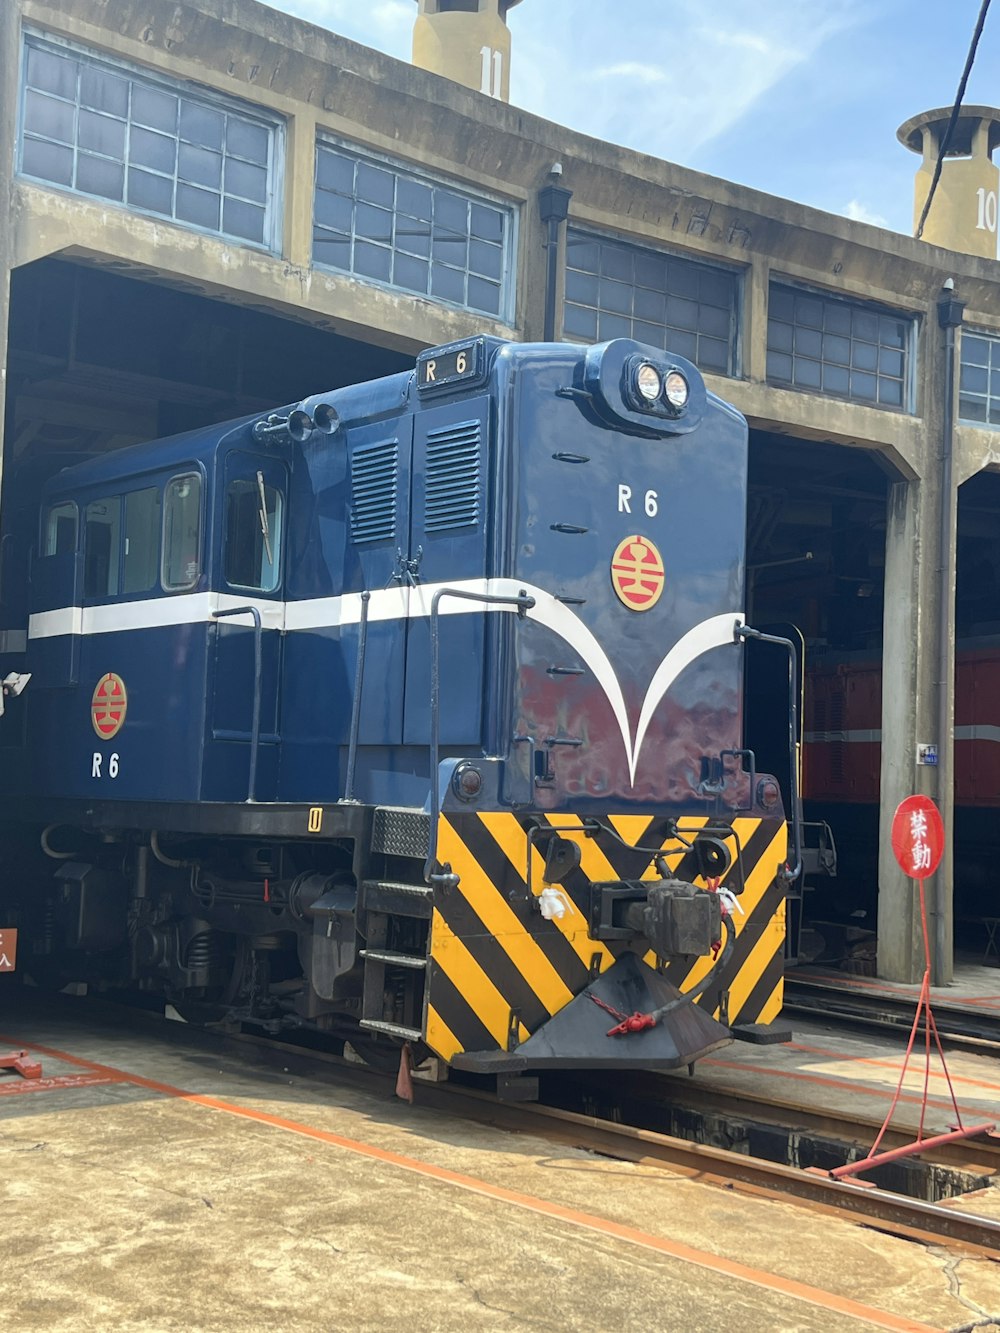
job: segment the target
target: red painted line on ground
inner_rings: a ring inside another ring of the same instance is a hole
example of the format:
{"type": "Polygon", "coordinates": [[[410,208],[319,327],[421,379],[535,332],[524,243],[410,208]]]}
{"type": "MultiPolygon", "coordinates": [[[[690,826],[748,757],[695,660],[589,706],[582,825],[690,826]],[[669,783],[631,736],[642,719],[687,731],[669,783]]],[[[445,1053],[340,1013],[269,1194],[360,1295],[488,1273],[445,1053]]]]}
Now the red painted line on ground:
{"type": "MultiPolygon", "coordinates": [[[[849,975],[826,975],[802,971],[798,974],[807,982],[832,989],[855,990],[867,990],[888,999],[905,999],[912,998],[915,1002],[919,998],[920,984],[899,983],[895,985],[874,979],[867,979],[849,975]]],[[[992,996],[955,995],[951,987],[945,988],[931,987],[932,1008],[936,1000],[943,1008],[950,1010],[960,1009],[967,1004],[973,1004],[985,1001],[1000,1002],[1000,995],[992,996]]]]}
{"type": "Polygon", "coordinates": [[[167,1096],[333,1146],[380,1163],[393,1166],[532,1213],[619,1240],[823,1309],[855,1318],[873,1327],[900,1333],[941,1333],[934,1327],[886,1312],[817,1288],[750,1267],[733,1260],[559,1204],[528,1195],[331,1132],[201,1094],[197,1094],[43,1046],[22,1043],[32,1050],[167,1096]]]}
{"type": "MultiPolygon", "coordinates": [[[[776,1079],[782,1079],[837,1089],[861,1096],[878,1097],[884,1100],[892,1092],[888,1085],[875,1087],[841,1078],[811,1074],[798,1071],[759,1067],[755,1065],[752,1072],[776,1079]]],[[[706,1066],[748,1073],[748,1066],[738,1062],[706,1058],[698,1063],[706,1066]]],[[[950,1100],[928,1097],[927,1102],[928,1107],[949,1112],[953,1110],[950,1100]]],[[[922,1095],[901,1093],[898,1101],[905,1104],[922,1105],[924,1100],[922,1095]]],[[[983,1111],[960,1106],[963,1115],[972,1116],[981,1115],[983,1111]]]]}
{"type": "Polygon", "coordinates": [[[0,1096],[20,1095],[25,1093],[40,1092],[87,1086],[115,1084],[126,1081],[125,1075],[95,1074],[79,1074],[28,1079],[20,1078],[0,1081],[0,1096]]]}
{"type": "MultiPolygon", "coordinates": [[[[787,1043],[789,1048],[808,1054],[813,1054],[835,1059],[839,1062],[850,1062],[890,1069],[898,1076],[902,1063],[876,1057],[854,1056],[840,1052],[835,1052],[822,1048],[800,1043],[787,1043]]],[[[1000,1083],[986,1081],[952,1073],[950,1077],[953,1085],[964,1084],[971,1088],[979,1088],[995,1094],[1000,1098],[1000,1083]]],[[[932,1063],[938,1066],[937,1072],[932,1066],[932,1077],[945,1077],[940,1067],[940,1059],[935,1050],[932,1063]]]]}

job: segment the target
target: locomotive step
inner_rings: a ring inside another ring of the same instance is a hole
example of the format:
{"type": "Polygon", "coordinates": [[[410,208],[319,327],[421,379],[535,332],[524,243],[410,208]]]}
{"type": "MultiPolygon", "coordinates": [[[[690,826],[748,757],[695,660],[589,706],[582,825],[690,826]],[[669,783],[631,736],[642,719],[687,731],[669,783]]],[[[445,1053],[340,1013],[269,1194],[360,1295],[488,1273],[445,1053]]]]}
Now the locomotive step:
{"type": "Polygon", "coordinates": [[[369,949],[364,949],[359,952],[366,959],[388,965],[419,970],[424,970],[427,966],[427,959],[413,955],[369,949]]]}
{"type": "Polygon", "coordinates": [[[431,886],[389,881],[367,880],[362,883],[362,900],[364,908],[368,911],[400,916],[429,919],[432,915],[434,891],[431,886]]]}
{"type": "Polygon", "coordinates": [[[422,811],[404,807],[391,807],[383,806],[376,809],[373,823],[371,849],[375,853],[421,860],[426,858],[429,845],[430,818],[422,811]]]}
{"type": "Polygon", "coordinates": [[[361,1019],[358,1025],[367,1030],[411,1041],[420,1040],[423,1034],[420,1030],[406,1027],[400,1025],[379,1020],[361,1019]]]}

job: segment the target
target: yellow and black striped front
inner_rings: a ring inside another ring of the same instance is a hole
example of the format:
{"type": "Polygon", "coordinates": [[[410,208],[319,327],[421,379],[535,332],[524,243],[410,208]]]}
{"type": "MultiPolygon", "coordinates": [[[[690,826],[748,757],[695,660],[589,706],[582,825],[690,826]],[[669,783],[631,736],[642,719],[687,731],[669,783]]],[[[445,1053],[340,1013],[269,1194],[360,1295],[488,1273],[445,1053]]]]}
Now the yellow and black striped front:
{"type": "MultiPolygon", "coordinates": [[[[656,815],[610,815],[599,832],[585,831],[580,818],[559,814],[526,817],[499,812],[440,816],[437,857],[458,876],[457,886],[436,891],[431,930],[424,1039],[447,1062],[467,1051],[514,1051],[632,946],[593,938],[588,915],[592,883],[659,878],[651,863],[650,849],[660,849],[673,876],[704,886],[693,842],[710,821],[700,817],[679,820],[676,837],[671,822],[656,815]],[[555,832],[579,845],[581,862],[556,885],[546,885],[540,844],[555,832]],[[538,899],[546,888],[548,917],[540,911],[538,899]]],[[[786,825],[777,819],[734,818],[723,826],[713,817],[710,831],[725,840],[734,858],[724,882],[738,897],[735,946],[697,1004],[727,1025],[769,1024],[781,1010],[786,898],[778,872],[786,856],[786,825]]],[[[713,966],[712,956],[672,958],[658,970],[683,992],[698,986],[713,966]]],[[[655,967],[658,960],[649,952],[644,961],[655,967]]]]}

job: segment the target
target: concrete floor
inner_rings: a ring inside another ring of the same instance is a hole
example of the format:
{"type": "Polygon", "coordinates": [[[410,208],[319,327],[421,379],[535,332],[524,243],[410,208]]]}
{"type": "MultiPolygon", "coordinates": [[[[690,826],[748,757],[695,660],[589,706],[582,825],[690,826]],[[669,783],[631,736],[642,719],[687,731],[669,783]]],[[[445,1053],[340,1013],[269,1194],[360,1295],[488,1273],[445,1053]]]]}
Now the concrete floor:
{"type": "MultiPolygon", "coordinates": [[[[30,1092],[9,1092],[11,1075],[0,1075],[0,1193],[6,1222],[0,1243],[0,1328],[60,1333],[64,1330],[380,1330],[401,1322],[416,1330],[497,1329],[714,1331],[803,1330],[832,1333],[870,1327],[953,1329],[1000,1313],[1000,1265],[933,1251],[785,1204],[753,1199],[646,1167],[607,1160],[420,1109],[386,1097],[339,1085],[335,1071],[307,1078],[214,1047],[174,1026],[160,1036],[120,1021],[96,1025],[82,1004],[32,1005],[31,995],[0,988],[2,1042],[42,1045],[226,1104],[218,1108],[130,1082],[66,1084],[30,1092]],[[893,1315],[882,1322],[823,1306],[823,1292],[893,1315]],[[349,1143],[310,1138],[303,1128],[407,1159],[407,1163],[364,1155],[349,1143]],[[634,1230],[613,1235],[592,1228],[554,1206],[634,1230]],[[463,1174],[483,1190],[429,1175],[436,1167],[463,1174]],[[814,1295],[790,1295],[789,1283],[804,1284],[814,1295]],[[642,1236],[668,1244],[667,1254],[642,1242],[642,1236]],[[240,1109],[276,1119],[248,1121],[240,1109]],[[498,1199],[497,1188],[522,1197],[498,1199]]],[[[83,1067],[43,1054],[46,1078],[80,1077],[83,1067]]],[[[735,1048],[751,1064],[755,1051],[735,1048]]]]}

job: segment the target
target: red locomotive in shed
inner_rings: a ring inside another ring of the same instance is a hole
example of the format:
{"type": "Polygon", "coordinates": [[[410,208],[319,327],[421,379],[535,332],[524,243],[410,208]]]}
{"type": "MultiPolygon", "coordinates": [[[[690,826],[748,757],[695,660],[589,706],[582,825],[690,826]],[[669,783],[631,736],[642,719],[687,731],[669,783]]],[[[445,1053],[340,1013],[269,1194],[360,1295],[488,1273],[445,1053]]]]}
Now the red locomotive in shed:
{"type": "MultiPolygon", "coordinates": [[[[880,781],[882,688],[882,665],[867,652],[807,657],[803,737],[803,793],[809,817],[827,819],[835,833],[839,857],[838,885],[849,901],[864,905],[877,877],[878,808],[880,781]]],[[[956,659],[955,712],[955,849],[957,914],[971,916],[993,914],[996,894],[986,882],[986,873],[1000,847],[1000,638],[969,639],[959,644],[956,659]]]]}

